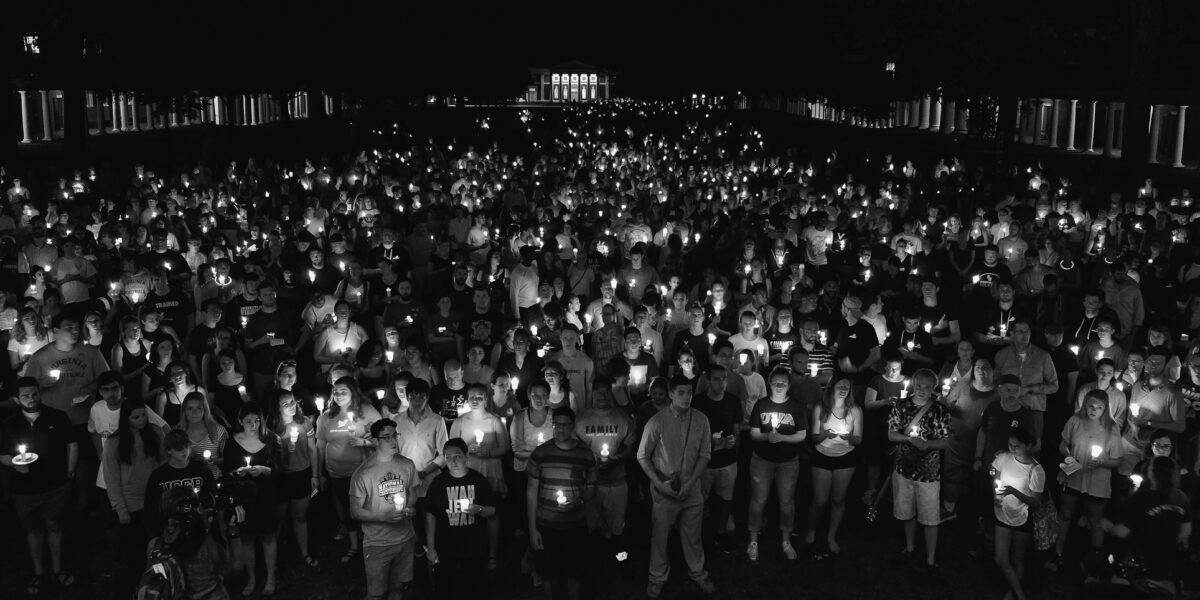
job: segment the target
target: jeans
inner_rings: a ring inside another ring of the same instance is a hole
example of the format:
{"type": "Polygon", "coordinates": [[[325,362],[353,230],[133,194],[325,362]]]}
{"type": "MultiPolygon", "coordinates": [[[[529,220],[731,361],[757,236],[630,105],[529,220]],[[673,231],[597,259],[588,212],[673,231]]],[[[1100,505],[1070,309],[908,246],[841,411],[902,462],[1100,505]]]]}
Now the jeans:
{"type": "Polygon", "coordinates": [[[766,460],[754,455],[751,459],[750,467],[751,481],[751,496],[748,519],[748,529],[750,533],[758,533],[762,530],[763,513],[767,498],[773,482],[778,496],[780,529],[786,535],[794,530],[795,516],[795,496],[800,467],[798,458],[778,463],[766,460]]]}
{"type": "Polygon", "coordinates": [[[649,583],[664,584],[669,580],[670,564],[668,549],[668,539],[673,525],[678,521],[681,547],[689,572],[689,577],[697,581],[707,579],[707,574],[704,569],[705,555],[701,538],[704,503],[699,485],[694,484],[683,498],[678,499],[666,497],[656,490],[652,491],[653,500],[652,517],[652,535],[649,562],[649,583]]]}

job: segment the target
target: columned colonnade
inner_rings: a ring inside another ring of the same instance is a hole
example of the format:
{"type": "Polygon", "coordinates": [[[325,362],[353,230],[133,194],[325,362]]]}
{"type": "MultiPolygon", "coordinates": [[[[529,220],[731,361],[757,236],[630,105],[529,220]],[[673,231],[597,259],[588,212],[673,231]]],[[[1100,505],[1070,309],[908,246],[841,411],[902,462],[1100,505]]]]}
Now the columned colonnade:
{"type": "MultiPolygon", "coordinates": [[[[1107,157],[1120,156],[1123,126],[1128,115],[1123,102],[1092,99],[1031,98],[1022,100],[1017,122],[1018,142],[1086,153],[1101,154],[1107,157]],[[1097,132],[1099,128],[1101,136],[1098,140],[1097,132]]],[[[1170,166],[1183,167],[1187,105],[1153,104],[1146,118],[1149,135],[1149,164],[1159,164],[1169,161],[1170,166]]]]}
{"type": "MultiPolygon", "coordinates": [[[[206,124],[240,126],[256,126],[279,121],[285,113],[290,120],[307,119],[310,115],[309,92],[298,92],[281,99],[271,94],[252,93],[221,96],[201,96],[197,105],[188,110],[172,110],[168,107],[144,102],[136,92],[114,92],[86,91],[87,127],[89,135],[124,133],[206,124]]],[[[62,138],[64,117],[63,91],[54,89],[21,89],[16,92],[21,125],[21,144],[29,144],[38,141],[51,141],[62,138]]],[[[318,101],[323,103],[325,114],[334,114],[337,98],[321,92],[318,101]]],[[[343,109],[355,108],[343,100],[341,105],[343,109]]]]}

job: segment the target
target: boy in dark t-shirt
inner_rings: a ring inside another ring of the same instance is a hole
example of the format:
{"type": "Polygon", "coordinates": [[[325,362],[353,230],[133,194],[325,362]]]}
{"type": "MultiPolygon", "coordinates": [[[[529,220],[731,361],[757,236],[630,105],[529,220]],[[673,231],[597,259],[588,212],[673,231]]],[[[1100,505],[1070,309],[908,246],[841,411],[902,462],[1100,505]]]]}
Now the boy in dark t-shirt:
{"type": "Polygon", "coordinates": [[[422,501],[425,517],[429,562],[438,566],[436,573],[438,591],[446,590],[446,597],[478,598],[483,596],[481,585],[485,580],[485,565],[489,557],[495,559],[495,539],[490,542],[487,530],[488,520],[496,514],[496,501],[487,479],[478,472],[467,467],[467,444],[460,438],[447,440],[442,453],[448,468],[432,481],[422,501]]]}

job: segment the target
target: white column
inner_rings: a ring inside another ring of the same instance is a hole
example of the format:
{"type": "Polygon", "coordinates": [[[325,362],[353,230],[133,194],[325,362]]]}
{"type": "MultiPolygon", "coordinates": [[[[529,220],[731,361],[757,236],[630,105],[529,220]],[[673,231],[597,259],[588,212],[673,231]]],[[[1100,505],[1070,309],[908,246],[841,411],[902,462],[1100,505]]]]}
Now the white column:
{"type": "Polygon", "coordinates": [[[211,98],[213,110],[213,123],[217,125],[222,125],[221,110],[221,100],[219,96],[215,96],[211,98]]]}
{"type": "Polygon", "coordinates": [[[136,93],[132,93],[129,95],[130,107],[130,131],[136,132],[140,131],[138,109],[136,97],[136,93]]]}
{"type": "Polygon", "coordinates": [[[247,97],[244,93],[238,97],[240,102],[239,117],[239,124],[244,126],[249,124],[249,113],[247,97]]]}
{"type": "Polygon", "coordinates": [[[29,117],[27,93],[24,89],[18,91],[20,97],[22,130],[23,137],[21,141],[23,143],[31,143],[32,141],[30,134],[30,121],[29,117]]]}
{"type": "Polygon", "coordinates": [[[956,101],[950,100],[943,104],[945,114],[942,119],[941,124],[941,132],[947,134],[955,133],[956,127],[956,101]]]}
{"type": "Polygon", "coordinates": [[[939,97],[933,99],[931,108],[930,131],[936,132],[940,130],[942,119],[942,110],[943,104],[939,95],[939,97]]]}
{"type": "Polygon", "coordinates": [[[124,92],[118,94],[119,109],[118,111],[120,126],[120,130],[123,132],[130,130],[127,122],[128,118],[127,96],[124,92]]]}
{"type": "Polygon", "coordinates": [[[1071,99],[1070,101],[1067,122],[1067,142],[1066,149],[1073,152],[1076,148],[1074,143],[1076,126],[1077,105],[1078,101],[1077,99],[1071,99]]]}
{"type": "Polygon", "coordinates": [[[926,94],[920,100],[919,106],[920,108],[918,128],[924,130],[929,129],[930,123],[930,114],[931,100],[930,95],[926,94]]]}
{"type": "Polygon", "coordinates": [[[1055,148],[1059,148],[1059,137],[1058,133],[1061,123],[1061,102],[1057,99],[1051,99],[1051,120],[1049,140],[1049,146],[1055,148]]]}
{"type": "Polygon", "coordinates": [[[1095,130],[1098,102],[1095,100],[1090,101],[1089,121],[1086,146],[1087,146],[1086,153],[1091,153],[1095,152],[1095,130]]]}
{"type": "Polygon", "coordinates": [[[920,99],[915,99],[910,101],[908,127],[916,128],[919,124],[920,106],[920,99]]]}
{"type": "Polygon", "coordinates": [[[116,93],[111,93],[110,97],[112,117],[112,128],[113,132],[117,132],[121,130],[120,126],[119,107],[118,97],[116,93]]]}
{"type": "Polygon", "coordinates": [[[152,105],[146,104],[144,107],[146,118],[146,129],[154,129],[155,127],[154,117],[152,109],[152,105]]]}
{"type": "Polygon", "coordinates": [[[1105,157],[1113,157],[1115,142],[1115,124],[1116,102],[1109,101],[1107,104],[1106,135],[1103,153],[1105,157]]]}
{"type": "Polygon", "coordinates": [[[964,135],[968,134],[968,127],[969,109],[964,109],[959,111],[958,112],[957,133],[964,135]]]}
{"type": "Polygon", "coordinates": [[[1044,100],[1040,98],[1034,100],[1033,104],[1034,110],[1033,145],[1041,145],[1041,132],[1044,126],[1044,120],[1045,122],[1043,106],[1044,100]]]}
{"type": "Polygon", "coordinates": [[[40,90],[43,130],[43,141],[52,141],[53,137],[49,96],[49,90],[40,90]]]}
{"type": "Polygon", "coordinates": [[[1173,163],[1173,167],[1183,167],[1183,153],[1186,124],[1186,115],[1187,105],[1180,105],[1178,108],[1178,116],[1176,130],[1173,163]]]}
{"type": "Polygon", "coordinates": [[[1149,164],[1158,164],[1158,147],[1161,135],[1162,117],[1162,113],[1165,105],[1151,105],[1151,122],[1148,155],[1149,153],[1149,164]]]}

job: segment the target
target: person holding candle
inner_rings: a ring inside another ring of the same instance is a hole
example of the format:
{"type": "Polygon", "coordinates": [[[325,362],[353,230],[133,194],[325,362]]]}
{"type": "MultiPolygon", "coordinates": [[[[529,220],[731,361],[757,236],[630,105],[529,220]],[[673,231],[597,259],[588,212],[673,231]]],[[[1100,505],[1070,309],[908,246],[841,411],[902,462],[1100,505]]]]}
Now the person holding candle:
{"type": "Polygon", "coordinates": [[[60,587],[71,587],[75,581],[73,575],[63,569],[63,527],[69,514],[70,482],[74,479],[78,458],[78,439],[65,412],[43,405],[37,379],[30,377],[20,377],[15,381],[16,396],[19,412],[0,422],[0,466],[15,470],[7,479],[17,519],[24,527],[34,575],[26,586],[26,592],[31,596],[38,596],[45,581],[45,565],[43,553],[49,551],[51,572],[60,587]],[[37,454],[37,459],[27,464],[18,464],[31,459],[30,454],[37,454]]]}
{"type": "Polygon", "coordinates": [[[436,566],[435,577],[436,598],[467,599],[483,597],[484,566],[487,559],[488,533],[486,524],[497,516],[498,499],[491,489],[487,479],[467,466],[468,454],[467,442],[456,437],[446,441],[441,454],[446,459],[447,469],[432,481],[423,500],[424,519],[427,543],[427,561],[436,566]]]}
{"type": "MultiPolygon", "coordinates": [[[[526,489],[527,483],[526,469],[529,457],[536,448],[550,440],[554,435],[553,423],[548,408],[549,384],[543,380],[535,380],[528,385],[529,406],[516,412],[508,427],[513,454],[513,470],[507,487],[515,492],[510,494],[505,513],[513,518],[513,522],[529,524],[525,519],[527,515],[526,494],[519,492],[526,489]]],[[[535,570],[532,577],[536,588],[542,579],[535,570]]]]}
{"type": "Polygon", "coordinates": [[[147,483],[153,470],[163,462],[163,432],[148,418],[149,410],[141,401],[131,400],[120,404],[119,424],[115,433],[106,440],[102,453],[102,472],[108,499],[120,523],[120,552],[129,568],[125,575],[130,584],[141,574],[145,547],[148,537],[143,512],[147,483]]]}
{"type": "Polygon", "coordinates": [[[989,303],[989,307],[978,320],[974,337],[978,353],[989,358],[995,356],[1000,349],[1009,346],[1016,321],[1022,318],[1022,308],[1016,305],[1013,285],[1009,281],[995,283],[995,299],[989,303]]]}
{"type": "Polygon", "coordinates": [[[1092,389],[1085,395],[1077,412],[1069,419],[1062,432],[1059,452],[1065,459],[1063,470],[1065,476],[1059,509],[1060,525],[1054,553],[1047,565],[1052,570],[1058,570],[1061,566],[1067,539],[1081,503],[1090,526],[1090,548],[1093,553],[1101,552],[1105,537],[1099,526],[1107,503],[1112,496],[1111,482],[1113,470],[1121,465],[1124,451],[1119,427],[1112,417],[1108,398],[1104,390],[1092,389]]]}
{"type": "Polygon", "coordinates": [[[592,392],[592,406],[578,416],[576,431],[594,455],[597,464],[596,487],[596,498],[585,506],[589,530],[598,535],[604,547],[600,553],[606,562],[625,550],[624,536],[626,511],[629,492],[625,462],[635,455],[638,441],[633,420],[626,412],[615,409],[612,391],[612,381],[602,374],[594,382],[592,392]]]}
{"type": "MultiPolygon", "coordinates": [[[[565,587],[568,599],[577,600],[582,599],[582,580],[588,568],[589,544],[584,506],[594,495],[596,472],[594,455],[575,434],[575,412],[568,407],[559,407],[550,418],[553,429],[553,438],[536,447],[529,455],[525,465],[527,480],[525,491],[529,543],[535,554],[536,572],[545,578],[546,598],[553,599],[565,587]]],[[[539,395],[543,385],[538,383],[539,395]]]]}
{"type": "Polygon", "coordinates": [[[550,386],[549,406],[550,410],[562,406],[569,406],[574,410],[580,411],[585,408],[580,398],[575,396],[565,375],[563,366],[556,361],[551,360],[546,363],[542,370],[541,374],[550,386]]]}
{"type": "Polygon", "coordinates": [[[863,413],[852,395],[852,385],[848,379],[840,379],[821,398],[821,402],[813,408],[811,421],[814,425],[813,440],[816,446],[812,459],[812,474],[813,486],[808,518],[809,525],[804,543],[811,548],[815,542],[820,517],[826,507],[830,510],[826,541],[828,552],[834,555],[840,554],[840,546],[836,540],[839,526],[845,511],[846,495],[858,461],[855,450],[863,441],[863,413]]]}
{"type": "Polygon", "coordinates": [[[163,455],[166,460],[149,474],[144,493],[143,514],[148,536],[155,537],[162,534],[164,515],[162,509],[163,500],[172,490],[179,489],[192,490],[202,506],[211,506],[216,490],[216,481],[205,463],[201,460],[191,458],[191,442],[186,432],[180,429],[172,429],[163,435],[163,455]]]}
{"type": "Polygon", "coordinates": [[[231,349],[225,349],[217,353],[216,358],[217,371],[214,375],[210,389],[215,410],[227,420],[231,420],[238,412],[244,403],[252,400],[255,396],[251,392],[252,385],[250,381],[238,367],[238,355],[231,349]]]}
{"type": "Polygon", "coordinates": [[[1166,378],[1165,368],[1170,354],[1169,350],[1161,345],[1146,350],[1145,375],[1141,381],[1131,386],[1127,424],[1124,434],[1125,453],[1124,461],[1119,470],[1123,474],[1129,474],[1148,443],[1146,436],[1153,429],[1163,429],[1179,434],[1185,432],[1187,403],[1180,392],[1179,387],[1166,378]]]}
{"type": "Polygon", "coordinates": [[[709,334],[705,328],[705,314],[703,306],[696,302],[691,302],[682,312],[682,318],[686,320],[686,326],[675,333],[671,342],[671,355],[678,357],[686,350],[696,358],[698,370],[703,370],[708,366],[711,355],[715,354],[714,343],[717,337],[713,334],[713,341],[709,341],[709,334]]]}
{"type": "Polygon", "coordinates": [[[329,404],[317,420],[317,464],[320,487],[329,486],[335,510],[340,522],[336,539],[343,535],[349,537],[349,548],[340,560],[342,564],[348,564],[360,554],[359,526],[345,502],[350,496],[351,477],[365,459],[366,448],[372,445],[372,440],[365,437],[366,427],[381,418],[377,411],[361,393],[352,377],[344,376],[336,380],[333,385],[329,404]]]}
{"type": "Polygon", "coordinates": [[[876,503],[877,490],[882,489],[884,471],[890,464],[887,424],[890,411],[902,398],[907,398],[911,391],[911,380],[905,378],[902,372],[903,358],[898,353],[889,351],[882,356],[882,373],[875,375],[867,385],[864,395],[862,456],[867,468],[866,488],[862,500],[864,504],[869,505],[876,503]]]}
{"type": "Polygon", "coordinates": [[[201,392],[191,392],[184,397],[176,427],[187,432],[190,441],[193,457],[198,460],[203,459],[215,479],[221,476],[222,453],[229,436],[226,428],[216,421],[207,398],[201,392]]]}
{"type": "Polygon", "coordinates": [[[912,376],[912,395],[897,402],[888,417],[888,439],[896,445],[895,470],[892,475],[893,513],[896,519],[904,522],[905,548],[897,559],[901,562],[908,562],[914,557],[918,524],[924,527],[925,564],[932,578],[938,578],[936,556],[940,510],[941,451],[949,445],[951,417],[948,410],[934,399],[933,392],[938,383],[935,373],[923,368],[912,376]]]}
{"type": "Polygon", "coordinates": [[[901,315],[903,327],[894,332],[890,337],[883,342],[882,349],[899,353],[904,359],[902,373],[910,375],[919,368],[929,367],[934,364],[934,347],[931,335],[922,328],[921,315],[915,308],[906,308],[901,315]]]}
{"type": "Polygon", "coordinates": [[[1034,445],[1034,452],[1038,451],[1042,433],[1042,422],[1036,418],[1036,413],[1022,403],[1020,397],[1020,378],[1012,374],[1007,374],[999,376],[996,389],[998,401],[990,403],[984,408],[980,425],[982,435],[978,436],[975,448],[975,471],[979,473],[983,465],[989,464],[996,454],[1005,451],[1009,432],[1013,429],[1026,429],[1039,443],[1034,445]]]}
{"type": "Polygon", "coordinates": [[[449,431],[449,437],[462,439],[468,446],[467,466],[483,475],[487,478],[492,490],[501,497],[505,495],[506,489],[501,462],[501,458],[510,451],[510,442],[507,429],[498,416],[488,410],[488,388],[480,384],[472,384],[466,387],[466,406],[469,410],[459,415],[454,421],[449,431]]]}
{"type": "Polygon", "coordinates": [[[20,372],[28,359],[37,351],[51,343],[50,333],[35,308],[26,307],[21,309],[16,323],[11,330],[11,336],[7,344],[10,365],[13,372],[20,372]]]}
{"type": "Polygon", "coordinates": [[[1026,563],[1025,558],[1033,528],[1031,510],[1040,506],[1042,493],[1045,489],[1045,471],[1032,455],[1032,448],[1036,441],[1025,429],[1013,429],[1008,436],[1006,452],[998,454],[991,464],[995,485],[993,505],[993,516],[996,527],[995,532],[994,551],[995,561],[1008,584],[1013,597],[1017,600],[1025,600],[1026,596],[1023,585],[1026,563]]]}
{"type": "Polygon", "coordinates": [[[314,461],[317,455],[316,446],[316,421],[304,414],[297,400],[291,392],[283,390],[273,390],[267,394],[266,399],[274,409],[268,412],[266,426],[280,441],[279,467],[278,522],[289,521],[301,560],[310,568],[316,569],[320,564],[310,554],[307,514],[312,492],[320,487],[320,480],[314,469],[314,461]]]}
{"type": "Polygon", "coordinates": [[[769,375],[769,394],[755,403],[748,420],[752,453],[750,465],[751,489],[748,522],[749,542],[746,553],[752,563],[759,559],[758,537],[762,529],[763,513],[769,493],[774,486],[779,500],[779,522],[782,552],[789,561],[798,557],[790,541],[790,534],[794,530],[796,485],[799,477],[801,445],[807,437],[808,421],[807,409],[804,403],[789,394],[790,379],[786,369],[776,368],[769,375]]]}
{"type": "Polygon", "coordinates": [[[862,319],[862,300],[856,296],[846,296],[841,305],[841,315],[846,324],[838,329],[836,339],[834,357],[838,371],[850,377],[856,386],[865,386],[874,374],[872,367],[879,360],[881,347],[873,326],[862,319]]]}
{"type": "Polygon", "coordinates": [[[250,315],[243,333],[245,341],[245,352],[249,355],[248,367],[253,385],[252,391],[255,397],[270,388],[280,361],[294,356],[295,350],[303,347],[307,340],[307,332],[301,319],[294,309],[280,304],[278,284],[268,278],[258,286],[258,296],[261,306],[254,314],[250,315]]]}
{"type": "Polygon", "coordinates": [[[353,356],[354,352],[366,342],[369,336],[364,328],[360,325],[351,321],[351,309],[349,304],[344,301],[339,301],[335,304],[334,319],[333,324],[314,336],[313,351],[313,359],[321,368],[324,373],[335,363],[348,360],[353,356]]]}
{"type": "Polygon", "coordinates": [[[415,554],[416,536],[413,519],[415,515],[415,488],[420,487],[418,471],[412,461],[400,454],[395,423],[387,419],[379,419],[370,423],[369,434],[377,450],[355,469],[349,483],[348,495],[351,518],[363,524],[363,561],[366,574],[367,599],[380,600],[386,597],[401,598],[413,577],[413,559],[415,554]]]}
{"type": "Polygon", "coordinates": [[[235,547],[235,556],[247,572],[248,581],[241,593],[247,597],[256,590],[256,543],[262,543],[266,576],[262,594],[269,597],[274,593],[276,585],[277,540],[278,518],[276,497],[278,484],[276,478],[278,471],[281,451],[279,437],[267,429],[262,409],[255,401],[243,403],[237,415],[239,431],[227,441],[223,453],[222,469],[226,476],[233,479],[252,482],[254,487],[253,500],[249,506],[242,506],[246,517],[240,524],[240,544],[235,547]]]}
{"type": "Polygon", "coordinates": [[[1117,382],[1115,378],[1116,369],[1112,359],[1104,358],[1097,362],[1094,369],[1096,380],[1085,384],[1079,388],[1075,401],[1072,407],[1076,412],[1081,409],[1087,396],[1093,391],[1100,391],[1106,396],[1108,405],[1108,413],[1116,424],[1118,429],[1122,429],[1127,418],[1128,406],[1128,401],[1125,390],[1125,384],[1117,382]]]}
{"type": "Polygon", "coordinates": [[[481,342],[477,341],[473,341],[468,344],[466,356],[466,361],[463,367],[463,381],[466,383],[482,383],[487,384],[491,383],[494,370],[490,365],[483,363],[486,356],[485,345],[481,342]]]}
{"type": "Polygon", "coordinates": [[[801,333],[794,327],[793,312],[790,305],[784,305],[778,309],[775,315],[775,323],[765,335],[768,346],[768,357],[767,366],[772,367],[786,364],[791,349],[799,344],[801,339],[801,333]]]}
{"type": "Polygon", "coordinates": [[[1093,373],[1099,360],[1108,359],[1114,363],[1116,371],[1122,371],[1126,368],[1128,360],[1128,352],[1118,344],[1114,338],[1115,329],[1113,321],[1101,318],[1097,321],[1096,330],[1097,339],[1086,341],[1081,347],[1078,358],[1080,371],[1093,373]]]}
{"type": "Polygon", "coordinates": [[[569,384],[572,396],[577,400],[573,407],[581,409],[589,405],[591,384],[596,375],[596,364],[591,357],[582,351],[582,335],[579,327],[569,323],[562,326],[560,334],[561,349],[546,355],[547,362],[556,362],[561,365],[566,380],[569,384]]]}
{"type": "Polygon", "coordinates": [[[618,356],[630,365],[630,374],[628,384],[626,388],[635,404],[640,404],[640,400],[644,397],[649,379],[658,376],[658,365],[651,354],[645,351],[642,344],[641,332],[634,325],[624,329],[624,351],[618,356]]]}

